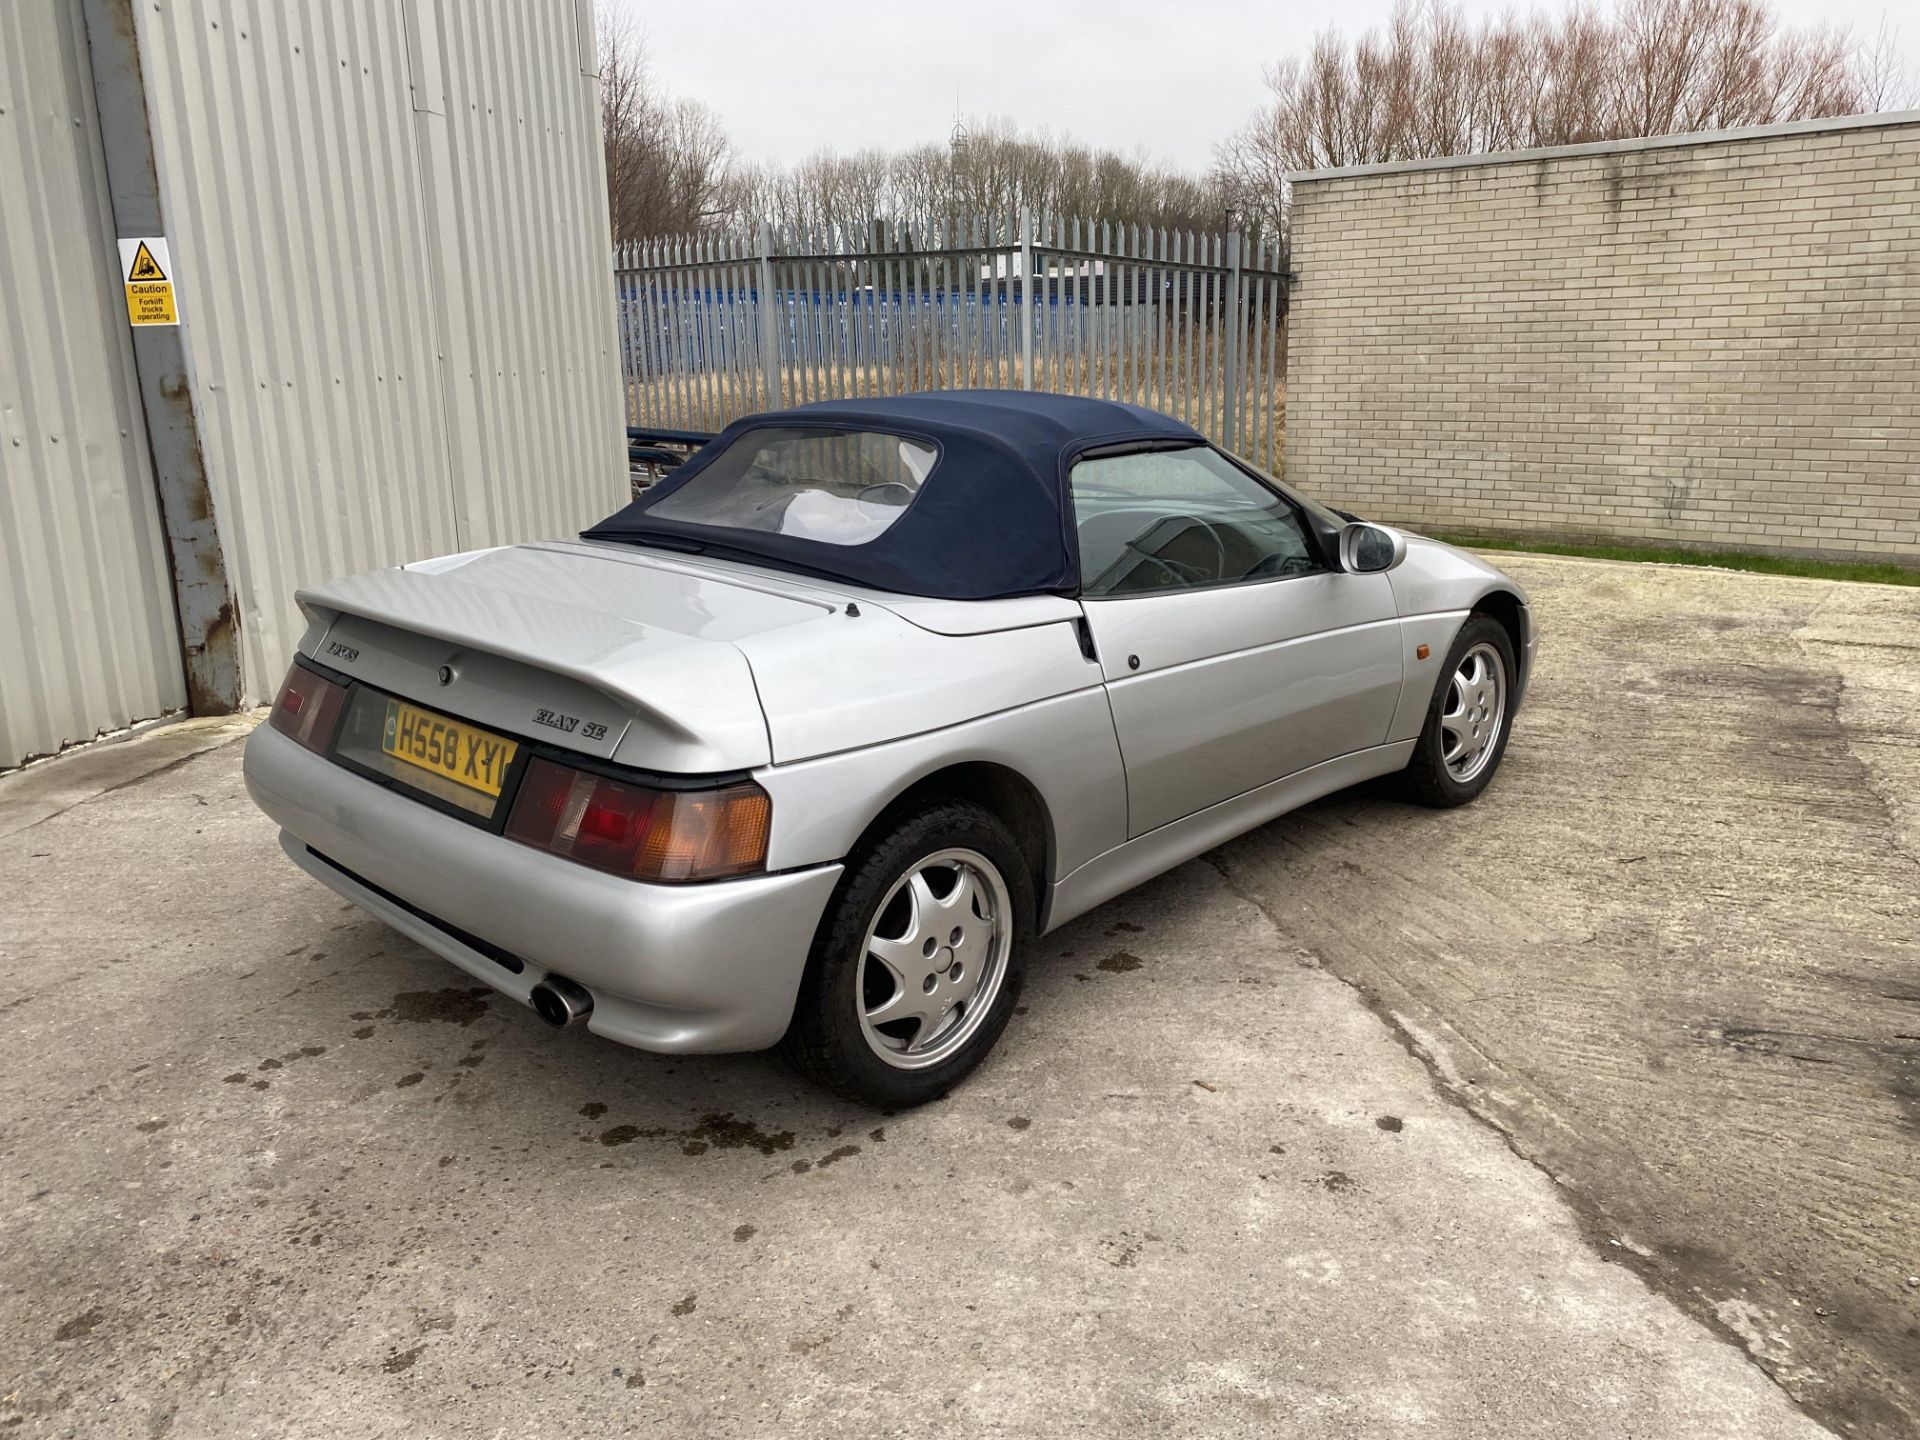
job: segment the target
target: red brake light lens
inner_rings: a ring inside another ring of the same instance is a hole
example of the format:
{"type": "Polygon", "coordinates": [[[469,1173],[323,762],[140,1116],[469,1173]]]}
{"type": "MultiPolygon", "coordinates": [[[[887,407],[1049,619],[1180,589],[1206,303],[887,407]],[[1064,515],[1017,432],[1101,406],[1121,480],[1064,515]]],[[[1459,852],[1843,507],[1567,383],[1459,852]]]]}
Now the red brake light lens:
{"type": "Polygon", "coordinates": [[[541,758],[529,763],[505,831],[508,837],[603,871],[646,880],[673,882],[720,878],[764,869],[770,825],[770,798],[752,781],[704,791],[662,790],[610,779],[541,758]]]}
{"type": "Polygon", "coordinates": [[[347,689],[296,663],[289,671],[269,716],[269,724],[315,753],[325,753],[332,742],[345,703],[347,689]]]}

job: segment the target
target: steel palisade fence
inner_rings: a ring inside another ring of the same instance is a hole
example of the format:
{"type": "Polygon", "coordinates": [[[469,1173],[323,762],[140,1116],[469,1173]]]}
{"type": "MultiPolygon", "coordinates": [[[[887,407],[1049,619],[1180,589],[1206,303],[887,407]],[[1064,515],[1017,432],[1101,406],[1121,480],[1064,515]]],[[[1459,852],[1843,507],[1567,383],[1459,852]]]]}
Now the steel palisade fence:
{"type": "Polygon", "coordinates": [[[740,415],[817,400],[981,386],[1060,391],[1130,401],[1182,418],[1222,445],[1271,470],[1281,463],[1288,274],[1278,247],[1231,232],[1204,235],[1021,214],[927,223],[874,221],[864,231],[760,225],[754,234],[701,236],[624,244],[614,254],[628,423],[687,430],[716,429],[740,415]]]}

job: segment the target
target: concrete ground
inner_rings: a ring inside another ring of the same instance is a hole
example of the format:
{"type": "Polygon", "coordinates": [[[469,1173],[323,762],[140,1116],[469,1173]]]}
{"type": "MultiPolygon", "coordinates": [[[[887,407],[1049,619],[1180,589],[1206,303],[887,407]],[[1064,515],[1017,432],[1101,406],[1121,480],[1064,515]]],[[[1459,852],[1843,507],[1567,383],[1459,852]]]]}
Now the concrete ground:
{"type": "Polygon", "coordinates": [[[1475,807],[1433,816],[1366,794],[1335,797],[1146,886],[1042,942],[1020,1017],[990,1063],[944,1103],[885,1117],[819,1097],[766,1057],[668,1060],[549,1030],[300,876],[243,794],[237,744],[206,750],[116,788],[8,809],[28,776],[0,783],[0,1435],[738,1434],[1804,1436],[1823,1433],[1787,1393],[1843,1429],[1905,1435],[1920,1298],[1914,1185],[1915,748],[1917,592],[1516,558],[1546,620],[1549,650],[1501,779],[1475,807]]]}
{"type": "Polygon", "coordinates": [[[1425,1053],[1447,1091],[1501,1128],[1568,1188],[1593,1234],[1631,1238],[1637,1268],[1662,1290],[1742,1344],[1810,1411],[1851,1434],[1920,1435],[1920,589],[1511,556],[1548,632],[1535,691],[1499,780],[1469,814],[1435,815],[1350,796],[1241,838],[1212,858],[1274,920],[1283,943],[1310,947],[1425,1053]]]}

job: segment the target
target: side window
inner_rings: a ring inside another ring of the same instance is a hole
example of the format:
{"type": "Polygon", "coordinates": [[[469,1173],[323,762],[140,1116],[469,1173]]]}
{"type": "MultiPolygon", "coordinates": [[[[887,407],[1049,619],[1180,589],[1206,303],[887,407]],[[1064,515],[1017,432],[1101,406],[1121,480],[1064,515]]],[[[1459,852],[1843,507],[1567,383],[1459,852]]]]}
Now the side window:
{"type": "Polygon", "coordinates": [[[1076,464],[1068,477],[1079,547],[1083,595],[1117,596],[1217,586],[1314,572],[1321,569],[1301,516],[1288,500],[1262,485],[1206,446],[1089,458],[1076,464]]]}

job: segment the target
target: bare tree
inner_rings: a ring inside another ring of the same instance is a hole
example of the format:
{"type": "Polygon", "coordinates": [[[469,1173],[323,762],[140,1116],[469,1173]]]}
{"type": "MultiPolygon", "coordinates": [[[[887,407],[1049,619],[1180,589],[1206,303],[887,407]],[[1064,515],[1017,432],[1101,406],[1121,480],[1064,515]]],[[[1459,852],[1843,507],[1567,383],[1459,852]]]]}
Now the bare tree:
{"type": "Polygon", "coordinates": [[[1864,109],[1875,112],[1920,108],[1920,75],[1902,52],[1897,42],[1896,33],[1884,19],[1873,39],[1860,47],[1855,56],[1855,71],[1865,103],[1864,109]]]}
{"type": "Polygon", "coordinates": [[[1869,49],[1840,29],[1784,30],[1764,0],[1620,0],[1610,16],[1579,6],[1560,14],[1504,14],[1475,23],[1451,0],[1400,0],[1384,32],[1370,31],[1354,41],[1323,32],[1307,56],[1285,59],[1268,71],[1269,102],[1218,153],[1218,179],[1252,218],[1280,225],[1285,176],[1289,171],[1732,127],[1896,108],[1915,101],[1915,85],[1886,29],[1869,49]]]}
{"type": "Polygon", "coordinates": [[[1212,181],[1159,167],[1147,159],[1024,132],[1004,121],[985,121],[960,128],[948,144],[923,144],[896,151],[820,152],[789,169],[741,169],[730,196],[737,223],[744,225],[762,217],[781,225],[829,227],[862,234],[873,220],[932,222],[1006,214],[1021,207],[1100,221],[1186,228],[1219,226],[1228,208],[1225,190],[1212,181]]]}
{"type": "Polygon", "coordinates": [[[612,233],[615,242],[703,230],[725,221],[732,211],[731,145],[717,115],[693,100],[670,98],[654,80],[643,41],[631,25],[602,11],[599,24],[602,117],[612,233]]]}

